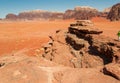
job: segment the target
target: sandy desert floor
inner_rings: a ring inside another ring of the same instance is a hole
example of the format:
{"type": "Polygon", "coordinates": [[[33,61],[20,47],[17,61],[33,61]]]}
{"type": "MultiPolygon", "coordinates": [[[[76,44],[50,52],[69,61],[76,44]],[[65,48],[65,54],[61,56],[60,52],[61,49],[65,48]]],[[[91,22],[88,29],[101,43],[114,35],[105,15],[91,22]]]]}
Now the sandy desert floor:
{"type": "MultiPolygon", "coordinates": [[[[38,49],[45,44],[49,40],[48,36],[53,34],[56,30],[61,29],[66,29],[68,28],[70,23],[75,22],[74,20],[68,20],[66,21],[40,21],[24,22],[0,22],[0,55],[3,55],[11,53],[25,53],[29,55],[35,55],[37,49],[38,49]]],[[[117,39],[117,33],[120,29],[120,22],[110,22],[107,20],[103,18],[93,18],[92,20],[94,23],[95,27],[99,29],[104,31],[103,34],[104,35],[105,35],[112,38],[117,39]]]]}

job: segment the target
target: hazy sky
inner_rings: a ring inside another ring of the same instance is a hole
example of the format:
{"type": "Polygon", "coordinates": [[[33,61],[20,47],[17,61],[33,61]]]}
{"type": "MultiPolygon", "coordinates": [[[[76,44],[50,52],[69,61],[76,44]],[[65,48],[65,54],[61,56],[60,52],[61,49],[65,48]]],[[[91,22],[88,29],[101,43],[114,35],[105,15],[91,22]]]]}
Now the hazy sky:
{"type": "Polygon", "coordinates": [[[76,6],[91,6],[95,8],[100,10],[101,11],[105,8],[109,7],[115,4],[120,2],[120,0],[0,0],[0,18],[4,18],[6,14],[10,13],[14,13],[17,14],[22,11],[29,10],[41,9],[42,10],[56,11],[60,11],[64,12],[67,9],[72,9],[76,6]]]}

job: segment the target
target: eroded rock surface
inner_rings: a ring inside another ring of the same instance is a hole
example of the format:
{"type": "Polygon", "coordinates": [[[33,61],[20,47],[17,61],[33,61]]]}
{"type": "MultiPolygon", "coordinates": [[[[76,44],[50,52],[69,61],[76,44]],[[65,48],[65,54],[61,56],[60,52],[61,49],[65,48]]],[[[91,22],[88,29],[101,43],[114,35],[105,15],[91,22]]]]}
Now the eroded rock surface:
{"type": "Polygon", "coordinates": [[[113,63],[111,64],[106,65],[103,69],[103,73],[107,75],[109,75],[119,80],[120,80],[120,64],[118,62],[117,64],[113,63]]]}
{"type": "Polygon", "coordinates": [[[45,59],[41,57],[31,57],[24,55],[20,54],[22,55],[12,55],[0,56],[0,63],[4,63],[5,64],[0,67],[0,83],[91,83],[95,82],[100,83],[119,83],[119,81],[112,77],[103,74],[100,71],[101,68],[94,69],[83,69],[85,68],[77,69],[69,67],[66,67],[62,65],[60,65],[45,59]],[[98,77],[99,75],[99,79],[98,77]]]}
{"type": "Polygon", "coordinates": [[[120,3],[118,3],[114,5],[113,6],[110,11],[107,17],[109,19],[112,21],[119,21],[120,19],[120,3]]]}
{"type": "Polygon", "coordinates": [[[39,54],[35,57],[26,56],[25,54],[20,53],[16,53],[8,55],[0,56],[0,83],[95,83],[93,82],[100,83],[120,83],[120,42],[111,38],[102,35],[103,31],[96,29],[93,25],[91,26],[88,21],[82,21],[74,25],[69,27],[68,30],[57,30],[54,35],[50,36],[49,35],[50,40],[47,44],[43,46],[42,51],[44,48],[44,52],[43,54],[39,54]]]}
{"type": "MultiPolygon", "coordinates": [[[[86,19],[85,21],[81,21],[71,25],[66,32],[62,31],[56,32],[54,36],[51,36],[51,44],[48,43],[49,47],[43,47],[45,50],[43,57],[44,57],[54,62],[67,66],[78,68],[89,68],[94,67],[103,66],[110,63],[115,62],[119,62],[120,52],[120,42],[117,41],[108,37],[104,37],[106,36],[102,35],[103,31],[101,31],[94,27],[89,25],[89,22],[86,22],[86,19]]],[[[92,23],[91,21],[90,23],[92,23]]]]}

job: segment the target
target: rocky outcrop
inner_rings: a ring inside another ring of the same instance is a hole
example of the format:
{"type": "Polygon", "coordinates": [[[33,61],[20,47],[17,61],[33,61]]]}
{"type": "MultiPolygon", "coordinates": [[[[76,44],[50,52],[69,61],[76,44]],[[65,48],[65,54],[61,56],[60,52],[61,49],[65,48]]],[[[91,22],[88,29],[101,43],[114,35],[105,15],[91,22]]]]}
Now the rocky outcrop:
{"type": "Polygon", "coordinates": [[[64,18],[65,19],[72,19],[73,18],[79,20],[87,20],[92,18],[93,17],[98,16],[98,12],[99,13],[97,9],[91,7],[83,6],[77,6],[79,7],[75,7],[74,10],[69,10],[65,11],[64,18]]]}
{"type": "Polygon", "coordinates": [[[63,13],[59,12],[55,12],[40,10],[35,10],[29,11],[21,12],[17,15],[13,14],[10,14],[6,15],[6,19],[13,20],[17,20],[15,19],[22,20],[20,19],[25,20],[49,20],[64,19],[72,19],[83,20],[87,20],[93,18],[91,17],[99,16],[103,16],[103,13],[100,12],[96,9],[91,7],[85,6],[77,6],[79,7],[75,7],[72,11],[71,9],[67,10],[64,12],[63,13]]]}
{"type": "Polygon", "coordinates": [[[29,19],[27,20],[31,19],[29,20],[38,19],[47,19],[45,20],[49,19],[47,20],[52,19],[62,19],[63,17],[62,18],[63,14],[63,13],[56,12],[52,12],[46,11],[37,10],[35,11],[31,11],[23,12],[19,13],[18,18],[21,19],[29,19]]]}
{"type": "Polygon", "coordinates": [[[119,80],[120,80],[120,64],[117,64],[114,63],[106,65],[103,69],[103,73],[107,75],[109,75],[119,80]]]}
{"type": "Polygon", "coordinates": [[[100,12],[98,16],[101,17],[107,18],[108,15],[111,9],[111,7],[107,8],[106,8],[101,12],[100,12]]]}
{"type": "Polygon", "coordinates": [[[101,31],[97,29],[93,26],[90,26],[88,21],[80,21],[74,24],[71,24],[71,25],[66,32],[61,31],[57,31],[55,35],[50,37],[51,39],[51,43],[48,43],[48,46],[44,47],[43,46],[45,53],[44,51],[43,57],[54,62],[67,66],[78,68],[88,68],[100,66],[104,66],[105,65],[113,62],[117,62],[117,64],[120,60],[120,50],[120,42],[116,41],[113,39],[106,37],[102,35],[101,35],[103,31],[101,31]]]}
{"type": "Polygon", "coordinates": [[[73,57],[71,53],[70,52],[69,47],[66,42],[65,40],[65,36],[66,32],[64,31],[59,30],[57,31],[56,31],[55,35],[51,36],[50,37],[50,41],[48,43],[48,45],[47,43],[44,47],[43,45],[44,52],[42,56],[47,59],[51,61],[55,62],[59,64],[61,64],[65,66],[69,66],[73,67],[73,65],[70,61],[73,57]]]}
{"type": "Polygon", "coordinates": [[[110,8],[106,8],[102,11],[105,13],[109,13],[112,7],[108,7],[110,8]]]}
{"type": "Polygon", "coordinates": [[[119,3],[115,5],[114,5],[111,9],[107,17],[109,19],[112,21],[119,21],[120,19],[120,3],[119,3]]]}
{"type": "Polygon", "coordinates": [[[101,70],[99,69],[93,69],[95,68],[87,69],[89,68],[83,69],[85,68],[77,69],[63,66],[52,62],[41,57],[30,57],[23,54],[16,54],[12,55],[0,56],[0,79],[0,83],[95,83],[93,82],[102,83],[119,83],[119,81],[114,78],[111,77],[106,75],[102,74],[102,72],[98,72],[101,70]]]}
{"type": "Polygon", "coordinates": [[[73,10],[69,10],[71,9],[67,10],[66,10],[63,17],[65,19],[69,19],[74,18],[75,11],[73,10]]]}
{"type": "Polygon", "coordinates": [[[13,20],[17,20],[18,18],[18,16],[14,14],[8,14],[7,16],[6,14],[6,19],[13,20]]]}
{"type": "Polygon", "coordinates": [[[63,19],[63,13],[57,12],[52,12],[40,10],[32,10],[34,11],[30,11],[22,12],[17,15],[12,14],[8,14],[6,17],[6,19],[10,19],[11,20],[12,19],[13,20],[17,19],[21,20],[19,19],[26,20],[52,20],[59,19],[63,19]]]}

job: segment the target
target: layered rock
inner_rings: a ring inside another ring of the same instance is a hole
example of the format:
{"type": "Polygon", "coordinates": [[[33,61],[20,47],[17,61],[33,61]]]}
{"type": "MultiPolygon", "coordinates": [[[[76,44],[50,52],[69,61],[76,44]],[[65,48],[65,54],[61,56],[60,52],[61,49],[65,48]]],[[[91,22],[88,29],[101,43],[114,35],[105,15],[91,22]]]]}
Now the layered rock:
{"type": "Polygon", "coordinates": [[[77,6],[79,7],[75,7],[74,10],[68,9],[70,10],[67,10],[64,12],[63,13],[59,12],[55,12],[40,10],[35,10],[29,11],[21,12],[17,15],[13,14],[10,14],[6,15],[6,19],[10,20],[14,20],[18,19],[19,21],[19,19],[28,20],[49,20],[64,19],[75,19],[79,20],[77,19],[81,20],[85,19],[84,20],[92,19],[90,18],[97,16],[102,16],[103,14],[104,13],[100,13],[97,9],[91,7],[83,6],[77,6]]]}
{"type": "Polygon", "coordinates": [[[103,69],[103,73],[107,75],[109,75],[119,80],[120,80],[120,64],[116,63],[118,64],[113,63],[111,64],[106,65],[103,69]]]}
{"type": "Polygon", "coordinates": [[[97,9],[91,7],[83,6],[77,6],[79,7],[75,7],[74,10],[69,10],[65,11],[64,18],[65,19],[71,19],[69,18],[73,19],[72,18],[79,20],[77,19],[82,20],[87,20],[92,18],[93,17],[98,16],[98,12],[99,13],[97,9]]]}
{"type": "Polygon", "coordinates": [[[119,53],[120,47],[120,42],[118,42],[113,39],[106,37],[102,35],[101,35],[103,31],[101,31],[97,29],[93,26],[89,26],[89,22],[83,21],[79,21],[78,23],[72,24],[71,25],[66,32],[58,31],[56,32],[56,36],[50,37],[52,42],[45,47],[44,46],[45,51],[43,55],[43,57],[54,62],[65,65],[65,66],[69,66],[77,68],[87,68],[92,67],[103,66],[110,63],[115,62],[117,62],[117,64],[120,60],[120,51],[119,53]]]}
{"type": "Polygon", "coordinates": [[[66,10],[63,17],[65,19],[69,19],[74,18],[75,11],[73,10],[69,10],[71,9],[67,10],[66,10]]]}
{"type": "Polygon", "coordinates": [[[17,15],[9,14],[6,16],[6,19],[11,19],[15,20],[17,17],[17,19],[30,20],[49,20],[62,19],[63,17],[63,13],[59,12],[52,12],[40,10],[34,10],[32,11],[28,11],[22,12],[17,15]]]}
{"type": "Polygon", "coordinates": [[[120,3],[119,3],[115,5],[111,8],[111,9],[107,17],[109,19],[112,21],[116,21],[120,20],[120,3]]]}

